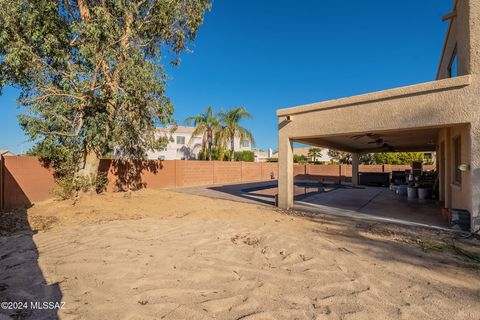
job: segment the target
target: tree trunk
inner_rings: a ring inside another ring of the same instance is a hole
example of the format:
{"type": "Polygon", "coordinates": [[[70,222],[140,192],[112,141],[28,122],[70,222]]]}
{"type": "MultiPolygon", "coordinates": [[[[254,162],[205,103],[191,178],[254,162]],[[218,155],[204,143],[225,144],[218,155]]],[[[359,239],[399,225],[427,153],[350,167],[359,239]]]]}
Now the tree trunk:
{"type": "Polygon", "coordinates": [[[208,158],[210,162],[212,159],[212,134],[210,130],[208,133],[208,158]]]}
{"type": "Polygon", "coordinates": [[[206,160],[207,158],[207,147],[205,142],[203,140],[202,145],[202,154],[201,158],[203,158],[200,160],[206,160]]]}
{"type": "Polygon", "coordinates": [[[98,174],[99,165],[100,163],[100,159],[94,151],[89,151],[86,155],[84,159],[83,164],[79,171],[77,172],[77,176],[82,177],[88,178],[92,184],[92,190],[94,190],[95,186],[93,185],[98,174]]]}
{"type": "Polygon", "coordinates": [[[234,141],[235,136],[233,133],[230,138],[231,139],[230,144],[231,142],[231,161],[234,161],[234,154],[235,150],[234,141]]]}

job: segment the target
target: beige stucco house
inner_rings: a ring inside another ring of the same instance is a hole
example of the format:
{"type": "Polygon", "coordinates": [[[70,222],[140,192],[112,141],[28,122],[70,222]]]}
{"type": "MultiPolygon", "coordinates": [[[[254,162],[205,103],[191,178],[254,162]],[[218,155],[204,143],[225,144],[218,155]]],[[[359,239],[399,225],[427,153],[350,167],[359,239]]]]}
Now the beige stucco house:
{"type": "MultiPolygon", "coordinates": [[[[203,139],[201,134],[194,135],[195,127],[187,126],[168,126],[163,128],[157,128],[157,135],[166,137],[170,140],[166,147],[162,150],[154,151],[151,150],[147,152],[147,159],[154,160],[193,160],[199,158],[199,154],[202,148],[203,139]]],[[[235,136],[234,143],[235,151],[252,151],[252,143],[248,140],[242,140],[235,136]]],[[[226,145],[230,146],[230,142],[228,140],[226,145]]]]}
{"type": "Polygon", "coordinates": [[[480,0],[458,0],[453,5],[452,12],[444,16],[449,25],[435,81],[378,92],[284,109],[277,110],[279,147],[279,207],[288,208],[293,205],[293,141],[351,152],[354,154],[353,174],[353,182],[357,183],[358,157],[360,153],[386,151],[437,151],[437,164],[440,180],[440,198],[446,208],[466,209],[471,213],[473,230],[480,229],[480,0]],[[370,143],[379,140],[379,145],[370,143]]]}

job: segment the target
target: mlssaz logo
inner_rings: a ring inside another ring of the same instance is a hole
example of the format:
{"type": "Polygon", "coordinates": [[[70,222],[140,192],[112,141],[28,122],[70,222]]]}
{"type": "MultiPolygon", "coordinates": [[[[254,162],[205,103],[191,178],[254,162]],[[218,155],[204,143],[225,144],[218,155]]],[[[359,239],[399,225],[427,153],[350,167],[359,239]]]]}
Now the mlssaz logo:
{"type": "Polygon", "coordinates": [[[38,302],[31,302],[30,305],[30,309],[41,310],[48,310],[59,309],[63,309],[65,305],[65,302],[40,302],[36,301],[38,302]]]}

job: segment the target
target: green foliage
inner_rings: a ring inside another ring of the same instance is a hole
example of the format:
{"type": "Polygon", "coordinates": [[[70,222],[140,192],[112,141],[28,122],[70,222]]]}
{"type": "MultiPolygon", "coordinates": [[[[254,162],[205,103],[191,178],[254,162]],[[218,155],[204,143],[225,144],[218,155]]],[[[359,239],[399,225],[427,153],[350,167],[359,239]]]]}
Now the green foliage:
{"type": "Polygon", "coordinates": [[[109,181],[108,180],[108,176],[107,172],[98,172],[98,173],[94,181],[95,190],[98,194],[99,193],[106,191],[107,186],[109,181]]]}
{"type": "Polygon", "coordinates": [[[424,157],[424,153],[420,152],[389,152],[385,153],[377,153],[373,154],[375,164],[383,164],[404,165],[409,165],[416,160],[423,161],[424,157]]]}
{"type": "Polygon", "coordinates": [[[293,162],[295,163],[304,164],[308,163],[308,158],[306,156],[302,155],[294,155],[293,158],[293,162]]]}
{"type": "Polygon", "coordinates": [[[70,199],[74,197],[81,191],[88,191],[93,182],[91,181],[95,181],[95,177],[81,176],[71,177],[73,176],[63,176],[55,180],[58,186],[50,191],[55,196],[63,200],[70,199]]]}
{"type": "Polygon", "coordinates": [[[375,164],[375,154],[371,153],[366,153],[368,154],[361,154],[359,158],[359,162],[363,164],[375,164]]]}
{"type": "Polygon", "coordinates": [[[234,157],[235,161],[254,162],[255,158],[254,156],[254,152],[250,151],[238,151],[234,153],[234,157]]]}
{"type": "Polygon", "coordinates": [[[215,147],[212,147],[211,150],[206,149],[205,151],[200,151],[198,155],[198,159],[202,160],[206,160],[207,159],[210,161],[229,161],[228,155],[225,151],[215,147]]]}
{"type": "Polygon", "coordinates": [[[252,144],[255,142],[252,133],[240,125],[240,121],[246,118],[250,119],[251,115],[242,107],[233,108],[225,112],[214,113],[212,107],[208,106],[205,112],[186,119],[184,124],[196,126],[191,138],[197,135],[202,135],[202,149],[199,155],[199,159],[206,160],[235,161],[235,148],[234,143],[236,137],[241,141],[247,139],[252,144]]]}
{"type": "Polygon", "coordinates": [[[0,88],[9,85],[15,86],[21,90],[19,104],[25,107],[25,112],[19,117],[20,123],[26,133],[36,144],[32,153],[42,156],[58,170],[59,177],[69,177],[65,184],[68,190],[71,184],[77,184],[72,179],[74,173],[85,167],[95,171],[96,166],[86,166],[87,155],[94,155],[97,159],[115,150],[132,159],[143,159],[148,149],[159,150],[166,144],[165,138],[160,138],[155,135],[157,125],[173,123],[173,106],[165,94],[166,77],[162,63],[162,55],[169,51],[175,59],[195,37],[197,31],[203,22],[204,14],[210,7],[210,0],[148,0],[121,1],[113,0],[98,1],[84,0],[0,0],[0,88]]]}
{"type": "MultiPolygon", "coordinates": [[[[216,113],[214,113],[211,106],[208,106],[205,112],[199,114],[195,116],[187,118],[185,121],[185,124],[195,126],[195,130],[192,134],[192,138],[197,135],[202,135],[202,149],[199,155],[201,160],[206,160],[207,158],[210,160],[215,160],[213,157],[213,153],[214,153],[212,149],[215,142],[214,140],[218,140],[218,136],[221,130],[221,125],[216,113]]],[[[220,157],[222,155],[218,154],[216,155],[220,157]]],[[[218,153],[220,150],[217,150],[218,153]]]]}
{"type": "MultiPolygon", "coordinates": [[[[202,150],[201,152],[200,150],[198,158],[200,159],[204,159],[206,158],[211,160],[220,161],[231,161],[229,152],[224,152],[226,151],[216,147],[212,147],[211,151],[206,150],[207,153],[205,157],[202,150]]],[[[255,158],[254,157],[254,152],[250,151],[238,151],[234,153],[234,161],[254,162],[255,158]]]]}
{"type": "Polygon", "coordinates": [[[235,138],[239,138],[240,144],[244,140],[249,140],[252,145],[254,144],[254,138],[252,133],[241,125],[240,122],[244,119],[252,119],[252,115],[243,107],[235,107],[225,112],[221,112],[218,113],[222,126],[222,130],[220,131],[218,143],[220,148],[226,148],[227,141],[230,142],[230,158],[232,162],[235,157],[234,155],[235,151],[235,146],[234,144],[235,138]]]}
{"type": "Polygon", "coordinates": [[[333,162],[341,164],[351,164],[352,162],[352,160],[351,153],[341,151],[330,149],[329,148],[328,155],[332,160],[333,162]]]}
{"type": "MultiPolygon", "coordinates": [[[[382,164],[405,165],[410,165],[414,161],[424,161],[424,153],[420,152],[386,152],[384,153],[373,153],[361,154],[359,159],[360,163],[367,164],[382,164]]],[[[351,164],[351,153],[334,150],[329,150],[328,154],[334,162],[342,164],[351,164]]]]}
{"type": "Polygon", "coordinates": [[[308,156],[312,162],[317,162],[316,158],[321,157],[322,148],[321,150],[321,148],[311,147],[313,148],[309,148],[308,152],[308,156]]]}

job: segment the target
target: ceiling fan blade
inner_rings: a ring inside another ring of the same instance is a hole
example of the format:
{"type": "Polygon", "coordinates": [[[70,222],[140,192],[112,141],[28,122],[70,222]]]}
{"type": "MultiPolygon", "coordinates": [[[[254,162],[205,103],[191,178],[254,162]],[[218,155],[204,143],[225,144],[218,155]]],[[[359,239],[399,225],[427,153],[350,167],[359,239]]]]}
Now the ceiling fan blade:
{"type": "Polygon", "coordinates": [[[361,135],[357,135],[351,136],[351,139],[356,140],[358,140],[366,135],[362,134],[361,135]]]}

